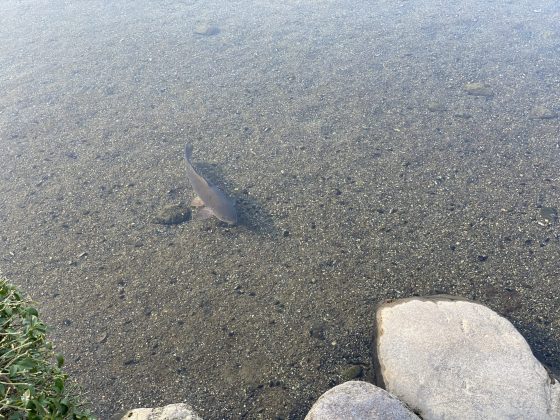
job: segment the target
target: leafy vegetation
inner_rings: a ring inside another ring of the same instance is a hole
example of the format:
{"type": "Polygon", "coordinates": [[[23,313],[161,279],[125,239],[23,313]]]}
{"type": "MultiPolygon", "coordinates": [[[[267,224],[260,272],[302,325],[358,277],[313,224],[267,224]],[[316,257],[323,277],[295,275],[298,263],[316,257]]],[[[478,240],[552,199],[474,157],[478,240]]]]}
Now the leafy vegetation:
{"type": "Polygon", "coordinates": [[[52,345],[46,338],[46,325],[39,320],[37,311],[27,299],[23,298],[19,291],[4,279],[0,277],[0,419],[69,419],[88,420],[93,418],[82,406],[78,398],[72,394],[67,385],[67,376],[61,369],[64,361],[62,355],[55,355],[52,345]]]}

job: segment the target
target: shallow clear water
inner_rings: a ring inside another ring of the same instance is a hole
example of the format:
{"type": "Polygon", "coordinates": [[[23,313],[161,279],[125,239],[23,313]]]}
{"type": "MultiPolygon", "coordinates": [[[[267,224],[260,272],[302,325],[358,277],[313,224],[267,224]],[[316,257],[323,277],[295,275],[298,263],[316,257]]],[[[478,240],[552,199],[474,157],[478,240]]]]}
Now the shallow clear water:
{"type": "Polygon", "coordinates": [[[542,360],[560,371],[560,229],[557,218],[560,196],[559,90],[560,86],[560,7],[556,1],[462,2],[382,1],[194,2],[176,1],[3,1],[0,10],[0,271],[36,299],[72,377],[87,389],[95,412],[103,419],[123,409],[182,401],[192,404],[204,418],[302,418],[316,398],[359,365],[365,380],[373,380],[369,354],[375,305],[384,299],[439,293],[456,294],[481,301],[513,321],[542,360]],[[236,199],[241,224],[232,228],[215,220],[167,225],[156,223],[161,212],[174,204],[185,207],[193,195],[186,179],[182,151],[186,141],[194,145],[193,162],[198,170],[236,199]]]}

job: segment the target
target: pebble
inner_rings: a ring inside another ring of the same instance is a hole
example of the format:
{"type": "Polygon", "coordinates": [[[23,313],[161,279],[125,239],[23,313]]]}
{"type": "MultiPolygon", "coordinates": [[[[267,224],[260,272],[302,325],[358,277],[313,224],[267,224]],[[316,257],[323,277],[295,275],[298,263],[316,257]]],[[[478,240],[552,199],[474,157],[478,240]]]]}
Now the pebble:
{"type": "Polygon", "coordinates": [[[558,118],[558,113],[555,112],[543,106],[535,106],[537,107],[533,108],[530,114],[530,118],[533,119],[553,119],[558,118]]]}
{"type": "Polygon", "coordinates": [[[495,94],[492,91],[490,86],[486,84],[475,82],[471,83],[464,84],[463,90],[468,94],[474,96],[491,97],[495,94]]]}
{"type": "Polygon", "coordinates": [[[442,112],[447,110],[447,109],[444,104],[434,101],[428,103],[427,108],[430,112],[442,112]]]}
{"type": "Polygon", "coordinates": [[[344,381],[347,381],[355,379],[361,377],[363,373],[363,368],[359,365],[351,365],[351,366],[347,368],[343,371],[341,376],[344,381]]]}
{"type": "Polygon", "coordinates": [[[220,31],[219,27],[213,24],[212,24],[205,22],[207,23],[200,23],[196,25],[194,29],[194,33],[198,35],[208,36],[217,35],[220,31]]]}
{"type": "Polygon", "coordinates": [[[191,220],[191,212],[190,208],[180,205],[169,205],[160,210],[154,218],[154,223],[168,225],[175,225],[191,220]]]}
{"type": "Polygon", "coordinates": [[[203,420],[193,409],[190,405],[182,403],[177,404],[171,404],[163,407],[151,408],[139,408],[128,411],[122,418],[122,420],[203,420]]]}
{"type": "Polygon", "coordinates": [[[549,224],[555,224],[558,220],[558,212],[557,208],[553,207],[542,207],[540,210],[540,214],[543,219],[549,224]]]}
{"type": "Polygon", "coordinates": [[[317,339],[322,340],[326,339],[325,338],[325,328],[324,324],[320,323],[317,323],[313,324],[309,331],[310,336],[317,339]]]}

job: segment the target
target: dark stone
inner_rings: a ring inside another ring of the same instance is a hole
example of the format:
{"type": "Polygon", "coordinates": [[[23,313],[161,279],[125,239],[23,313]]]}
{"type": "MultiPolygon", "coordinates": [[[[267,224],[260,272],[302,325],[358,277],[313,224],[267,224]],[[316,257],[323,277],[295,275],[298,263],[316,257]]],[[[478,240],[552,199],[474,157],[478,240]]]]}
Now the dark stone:
{"type": "Polygon", "coordinates": [[[530,118],[535,119],[553,119],[558,118],[558,113],[555,112],[543,106],[537,106],[531,111],[530,116],[530,118]]]}
{"type": "Polygon", "coordinates": [[[488,85],[482,83],[478,83],[468,83],[464,85],[463,90],[468,94],[474,96],[491,97],[494,95],[491,89],[488,85]]]}
{"type": "Polygon", "coordinates": [[[180,205],[171,205],[163,208],[159,212],[154,219],[154,223],[168,225],[175,225],[191,220],[191,212],[190,208],[180,205]]]}
{"type": "Polygon", "coordinates": [[[311,337],[322,340],[325,340],[325,336],[324,329],[325,329],[324,324],[320,323],[315,323],[317,324],[313,324],[309,331],[311,337]]]}
{"type": "Polygon", "coordinates": [[[556,223],[558,220],[558,212],[557,208],[553,207],[542,207],[540,210],[540,214],[543,219],[549,223],[556,223]]]}
{"type": "Polygon", "coordinates": [[[344,381],[348,381],[361,377],[363,373],[363,368],[359,365],[352,365],[343,371],[341,376],[344,381]]]}

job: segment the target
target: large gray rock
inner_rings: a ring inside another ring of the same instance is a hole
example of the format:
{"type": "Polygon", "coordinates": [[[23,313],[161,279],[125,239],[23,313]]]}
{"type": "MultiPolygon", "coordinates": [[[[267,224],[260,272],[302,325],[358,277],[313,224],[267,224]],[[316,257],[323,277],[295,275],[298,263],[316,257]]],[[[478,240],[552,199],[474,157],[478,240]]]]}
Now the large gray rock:
{"type": "Polygon", "coordinates": [[[141,408],[130,410],[123,416],[121,420],[202,420],[202,418],[197,415],[189,405],[182,403],[178,403],[176,404],[171,404],[163,407],[153,408],[141,408]]]}
{"type": "Polygon", "coordinates": [[[406,408],[404,404],[395,397],[384,390],[366,382],[356,381],[350,381],[339,385],[325,392],[315,403],[304,420],[337,420],[341,419],[350,420],[378,419],[393,420],[418,420],[417,416],[406,408]]]}
{"type": "Polygon", "coordinates": [[[411,298],[385,303],[379,307],[376,316],[376,341],[374,350],[378,384],[383,384],[386,390],[397,396],[424,419],[560,419],[560,386],[533,355],[528,344],[510,322],[483,305],[446,296],[435,296],[427,298],[411,298]]]}

